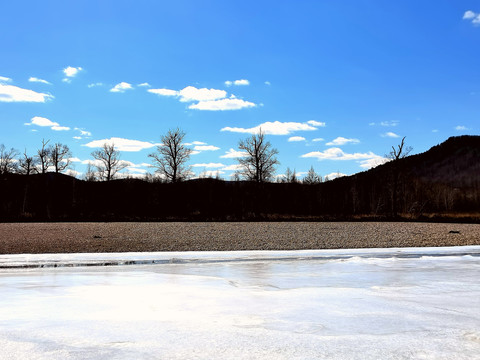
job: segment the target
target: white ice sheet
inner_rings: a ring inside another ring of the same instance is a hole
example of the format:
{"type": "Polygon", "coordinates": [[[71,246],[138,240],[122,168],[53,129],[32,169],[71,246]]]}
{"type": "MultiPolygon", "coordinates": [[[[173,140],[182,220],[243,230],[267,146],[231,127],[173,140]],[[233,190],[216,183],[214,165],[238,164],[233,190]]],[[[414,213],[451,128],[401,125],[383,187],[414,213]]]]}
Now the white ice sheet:
{"type": "Polygon", "coordinates": [[[0,336],[0,359],[272,359],[480,359],[480,247],[454,247],[449,248],[333,250],[321,251],[194,253],[152,253],[0,256],[0,336]],[[103,263],[112,265],[126,263],[130,266],[72,266],[103,263]],[[155,261],[160,264],[138,265],[155,261]]]}

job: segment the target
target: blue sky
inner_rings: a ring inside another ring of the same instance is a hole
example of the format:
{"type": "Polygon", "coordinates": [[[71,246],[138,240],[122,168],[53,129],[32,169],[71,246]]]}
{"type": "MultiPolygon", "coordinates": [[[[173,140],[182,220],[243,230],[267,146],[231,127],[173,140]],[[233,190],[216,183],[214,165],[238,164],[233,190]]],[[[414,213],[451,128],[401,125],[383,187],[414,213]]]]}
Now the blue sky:
{"type": "Polygon", "coordinates": [[[278,175],[289,167],[303,174],[312,166],[322,176],[335,173],[354,174],[378,163],[404,135],[414,154],[422,152],[454,135],[479,134],[480,102],[480,72],[478,68],[480,31],[480,3],[476,1],[369,1],[363,0],[313,1],[22,1],[0,3],[1,22],[0,97],[1,144],[34,154],[43,139],[68,144],[74,156],[74,169],[80,177],[97,146],[111,140],[121,151],[121,157],[131,165],[127,170],[132,175],[150,172],[148,154],[154,151],[161,135],[178,126],[186,132],[186,140],[195,151],[189,162],[196,174],[206,171],[218,172],[226,180],[233,173],[238,142],[261,127],[279,153],[278,175]]]}

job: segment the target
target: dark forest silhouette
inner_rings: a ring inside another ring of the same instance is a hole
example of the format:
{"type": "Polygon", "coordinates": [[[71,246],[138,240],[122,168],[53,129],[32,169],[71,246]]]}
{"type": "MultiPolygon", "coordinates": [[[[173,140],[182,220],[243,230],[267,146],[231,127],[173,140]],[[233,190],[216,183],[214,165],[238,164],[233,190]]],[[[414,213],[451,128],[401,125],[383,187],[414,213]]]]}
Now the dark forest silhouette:
{"type": "Polygon", "coordinates": [[[320,183],[259,183],[252,181],[226,181],[212,178],[196,179],[173,183],[135,179],[120,179],[109,181],[93,181],[81,180],[59,173],[51,173],[27,175],[6,173],[0,176],[0,221],[168,221],[172,220],[201,221],[288,220],[343,220],[366,219],[454,219],[480,221],[480,136],[463,136],[452,138],[422,154],[397,159],[364,172],[320,183]]]}

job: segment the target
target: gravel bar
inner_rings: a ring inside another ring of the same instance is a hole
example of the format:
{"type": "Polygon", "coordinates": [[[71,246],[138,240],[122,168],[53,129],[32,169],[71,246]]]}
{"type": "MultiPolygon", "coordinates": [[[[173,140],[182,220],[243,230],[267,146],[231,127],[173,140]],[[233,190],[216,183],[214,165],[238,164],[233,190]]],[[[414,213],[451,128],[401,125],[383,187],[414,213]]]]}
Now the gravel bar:
{"type": "Polygon", "coordinates": [[[406,247],[423,247],[480,245],[480,224],[424,223],[400,222],[176,222],[144,223],[133,222],[129,223],[0,223],[0,254],[78,253],[119,252],[188,251],[280,250],[329,249],[406,247]]]}

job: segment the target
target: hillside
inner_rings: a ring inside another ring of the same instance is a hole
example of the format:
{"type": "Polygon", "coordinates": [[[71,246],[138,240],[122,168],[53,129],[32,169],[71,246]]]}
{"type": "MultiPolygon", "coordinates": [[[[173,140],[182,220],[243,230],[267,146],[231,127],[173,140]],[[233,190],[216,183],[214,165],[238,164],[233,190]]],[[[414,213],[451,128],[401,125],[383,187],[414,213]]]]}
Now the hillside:
{"type": "Polygon", "coordinates": [[[240,181],[236,182],[211,179],[198,179],[175,184],[148,182],[136,179],[115,180],[110,182],[88,182],[65,175],[52,173],[26,176],[13,174],[0,178],[0,221],[154,221],[177,220],[202,221],[219,220],[223,221],[254,220],[341,219],[388,219],[400,217],[405,219],[444,218],[480,219],[480,136],[462,136],[451,138],[425,152],[379,166],[371,170],[315,185],[292,183],[273,183],[259,184],[240,181]]]}

